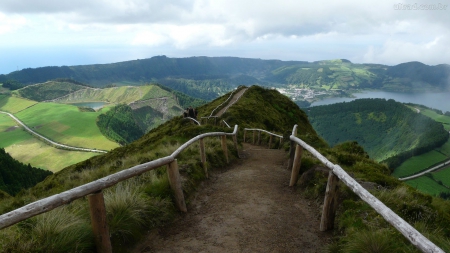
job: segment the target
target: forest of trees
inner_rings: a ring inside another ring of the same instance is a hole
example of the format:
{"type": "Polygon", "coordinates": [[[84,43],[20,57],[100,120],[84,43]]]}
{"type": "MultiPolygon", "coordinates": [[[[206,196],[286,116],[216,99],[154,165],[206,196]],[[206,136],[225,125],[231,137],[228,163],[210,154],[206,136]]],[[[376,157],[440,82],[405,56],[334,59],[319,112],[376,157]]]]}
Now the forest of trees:
{"type": "Polygon", "coordinates": [[[11,195],[17,194],[20,190],[28,188],[33,186],[39,182],[45,179],[47,176],[52,174],[52,172],[45,170],[21,163],[10,156],[4,149],[5,148],[0,148],[0,191],[3,191],[11,195]]]}
{"type": "Polygon", "coordinates": [[[122,145],[128,144],[137,139],[141,137],[144,133],[140,128],[135,121],[131,107],[124,104],[120,104],[110,109],[107,113],[98,116],[97,121],[97,125],[104,136],[122,145]]]}
{"type": "Polygon", "coordinates": [[[404,105],[393,100],[375,99],[361,99],[350,102],[323,106],[312,107],[308,109],[308,113],[311,123],[319,134],[331,145],[335,145],[342,142],[349,141],[357,141],[369,154],[371,158],[380,161],[385,161],[390,167],[394,168],[402,162],[412,156],[421,154],[444,144],[447,140],[450,137],[441,124],[427,117],[413,111],[404,105]]]}
{"type": "Polygon", "coordinates": [[[6,88],[10,89],[11,90],[15,90],[25,87],[25,85],[20,83],[21,82],[18,82],[14,80],[8,80],[3,82],[3,87],[6,88]]]}

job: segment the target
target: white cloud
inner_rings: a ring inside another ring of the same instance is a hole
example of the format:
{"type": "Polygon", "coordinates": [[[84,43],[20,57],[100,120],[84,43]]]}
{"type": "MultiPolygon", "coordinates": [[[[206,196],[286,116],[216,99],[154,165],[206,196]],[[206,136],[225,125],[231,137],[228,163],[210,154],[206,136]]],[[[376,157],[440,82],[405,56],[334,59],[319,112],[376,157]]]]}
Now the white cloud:
{"type": "Polygon", "coordinates": [[[22,16],[16,15],[6,15],[0,12],[0,35],[12,32],[17,30],[24,26],[27,22],[26,18],[22,16]]]}

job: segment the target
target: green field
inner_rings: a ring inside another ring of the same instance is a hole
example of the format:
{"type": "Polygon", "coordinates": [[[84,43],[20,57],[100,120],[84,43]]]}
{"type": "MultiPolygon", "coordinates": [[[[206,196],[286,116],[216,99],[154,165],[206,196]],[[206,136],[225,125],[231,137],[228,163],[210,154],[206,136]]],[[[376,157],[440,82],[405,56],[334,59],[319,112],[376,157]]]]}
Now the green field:
{"type": "Polygon", "coordinates": [[[9,96],[1,96],[0,94],[0,110],[12,113],[16,113],[37,103],[36,101],[32,101],[27,99],[20,98],[9,96]]]}
{"type": "Polygon", "coordinates": [[[5,150],[15,159],[26,164],[30,163],[32,166],[37,167],[55,172],[59,171],[64,168],[71,165],[85,160],[92,157],[100,154],[97,153],[73,151],[68,151],[54,148],[30,136],[31,138],[6,147],[5,150]]]}
{"type": "Polygon", "coordinates": [[[407,176],[412,175],[417,172],[421,171],[441,161],[448,159],[448,157],[434,150],[429,152],[428,152],[419,156],[415,156],[409,159],[404,162],[397,168],[396,168],[392,174],[392,176],[397,177],[403,177],[407,176]]]}
{"type": "Polygon", "coordinates": [[[68,166],[85,160],[98,154],[94,153],[84,152],[68,151],[54,148],[36,139],[29,133],[22,128],[17,126],[15,122],[8,116],[4,114],[0,114],[0,147],[5,149],[10,155],[21,162],[26,164],[30,163],[34,167],[38,167],[43,169],[47,169],[51,171],[56,172],[68,166]]]}
{"type": "Polygon", "coordinates": [[[406,181],[404,182],[407,184],[425,193],[427,193],[431,195],[437,195],[441,192],[450,192],[450,190],[447,188],[438,184],[437,182],[430,178],[426,176],[423,176],[418,178],[406,181]]]}
{"type": "Polygon", "coordinates": [[[0,147],[3,148],[7,147],[16,143],[26,140],[33,139],[32,135],[17,126],[15,122],[12,118],[5,114],[0,114],[0,147]]]}
{"type": "Polygon", "coordinates": [[[432,173],[433,176],[435,180],[440,180],[445,186],[449,186],[450,188],[450,167],[449,167],[445,169],[437,172],[432,173]]]}
{"type": "Polygon", "coordinates": [[[14,115],[35,131],[50,139],[63,144],[78,147],[93,148],[105,150],[109,150],[118,147],[118,144],[109,140],[102,135],[96,124],[96,118],[104,111],[92,112],[80,112],[76,106],[53,103],[39,103],[14,115]]]}

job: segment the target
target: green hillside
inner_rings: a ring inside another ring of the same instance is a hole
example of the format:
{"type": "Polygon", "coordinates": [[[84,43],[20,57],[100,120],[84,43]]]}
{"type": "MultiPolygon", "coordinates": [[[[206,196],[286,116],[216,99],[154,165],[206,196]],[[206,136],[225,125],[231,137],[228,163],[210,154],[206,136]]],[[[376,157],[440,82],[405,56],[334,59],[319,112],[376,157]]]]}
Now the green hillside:
{"type": "Polygon", "coordinates": [[[422,115],[414,112],[404,105],[393,100],[375,99],[360,99],[347,103],[341,103],[330,105],[313,107],[308,109],[308,114],[312,124],[322,137],[331,145],[335,145],[342,142],[355,140],[367,151],[370,157],[378,161],[385,161],[392,167],[396,167],[403,161],[412,156],[421,154],[440,146],[446,142],[448,138],[448,134],[440,123],[422,115]]]}
{"type": "Polygon", "coordinates": [[[123,145],[131,142],[141,137],[145,132],[141,130],[134,120],[132,109],[126,105],[122,104],[112,108],[104,114],[99,115],[96,123],[101,132],[110,139],[114,140],[114,141],[123,145]]]}
{"type": "MultiPolygon", "coordinates": [[[[259,127],[289,136],[294,124],[299,124],[298,136],[316,148],[331,161],[339,164],[354,177],[358,180],[372,182],[377,186],[371,191],[389,207],[417,228],[446,251],[450,250],[450,245],[447,239],[450,235],[450,203],[418,192],[392,177],[388,168],[368,158],[363,149],[354,142],[347,142],[330,148],[317,134],[309,123],[306,113],[302,111],[290,100],[276,91],[254,86],[246,91],[243,97],[222,116],[229,124],[240,124],[240,139],[242,139],[242,127],[259,127]]],[[[115,149],[110,152],[71,166],[51,176],[31,189],[23,192],[14,198],[6,198],[0,201],[0,214],[30,202],[91,181],[130,167],[168,155],[189,139],[201,133],[212,131],[230,131],[230,129],[209,125],[195,125],[179,116],[171,119],[132,143],[115,149]]],[[[165,168],[161,168],[115,186],[105,192],[105,202],[110,233],[115,252],[125,252],[130,249],[128,245],[137,241],[142,234],[154,227],[169,222],[176,216],[165,168]]],[[[25,252],[29,251],[44,252],[95,252],[86,201],[82,198],[66,206],[0,231],[0,252],[25,252]]],[[[358,199],[348,188],[340,184],[339,208],[337,213],[336,224],[337,229],[329,246],[329,252],[339,252],[361,242],[371,244],[361,239],[361,235],[367,235],[371,238],[375,238],[375,246],[381,241],[389,252],[418,252],[415,248],[366,204],[358,199]]],[[[177,157],[185,195],[189,201],[192,197],[196,188],[205,177],[198,155],[199,144],[195,144],[177,157]]],[[[300,172],[308,176],[307,180],[299,181],[300,185],[297,190],[310,197],[312,202],[320,202],[324,196],[327,178],[322,172],[314,172],[314,168],[321,163],[305,151],[300,172]]],[[[226,167],[226,162],[221,149],[220,139],[215,138],[205,139],[208,167],[212,170],[226,167]]],[[[231,95],[227,94],[199,108],[199,113],[204,116],[231,95]]],[[[232,141],[228,140],[227,145],[229,150],[231,163],[239,162],[232,141]]],[[[287,150],[289,141],[285,139],[281,147],[287,150]]]]}
{"type": "Polygon", "coordinates": [[[57,78],[70,78],[97,87],[103,87],[113,84],[120,86],[125,85],[140,85],[151,82],[157,82],[193,97],[211,100],[241,85],[251,85],[256,84],[268,87],[277,87],[286,88],[290,86],[312,89],[318,91],[324,91],[331,96],[339,95],[338,91],[350,92],[362,89],[377,89],[404,92],[445,91],[449,89],[448,82],[450,75],[450,65],[443,64],[434,66],[430,66],[417,62],[410,62],[392,66],[377,64],[355,64],[343,59],[318,61],[318,62],[266,60],[231,57],[205,57],[171,58],[164,56],[156,56],[151,58],[107,64],[73,66],[30,68],[12,72],[6,75],[0,75],[0,82],[14,80],[24,84],[42,83],[57,78]]]}

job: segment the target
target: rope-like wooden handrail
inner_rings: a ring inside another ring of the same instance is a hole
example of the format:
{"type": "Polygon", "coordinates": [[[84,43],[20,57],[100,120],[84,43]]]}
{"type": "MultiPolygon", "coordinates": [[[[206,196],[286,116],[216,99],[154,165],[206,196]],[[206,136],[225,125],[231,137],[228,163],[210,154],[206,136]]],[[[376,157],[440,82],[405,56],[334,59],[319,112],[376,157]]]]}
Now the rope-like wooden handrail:
{"type": "Polygon", "coordinates": [[[165,165],[168,165],[176,161],[176,157],[185,149],[196,141],[201,140],[206,137],[217,136],[225,137],[230,135],[234,137],[237,133],[238,127],[236,124],[232,133],[220,132],[214,132],[201,134],[189,140],[181,146],[170,155],[165,157],[129,168],[102,178],[66,191],[48,197],[34,202],[4,214],[0,215],[0,229],[8,227],[21,221],[49,211],[83,197],[110,187],[122,181],[165,165]]]}
{"type": "Polygon", "coordinates": [[[283,136],[272,133],[268,131],[262,129],[250,128],[244,128],[244,131],[259,131],[264,132],[268,134],[276,137],[283,138],[283,136]]]}
{"type": "MultiPolygon", "coordinates": [[[[396,228],[400,232],[415,246],[423,252],[437,252],[441,253],[445,252],[425,237],[414,228],[395,213],[382,202],[365,189],[342,169],[340,166],[332,163],[315,149],[307,144],[303,141],[292,134],[290,140],[307,150],[318,159],[326,166],[330,169],[332,173],[329,177],[329,184],[327,187],[326,199],[327,198],[327,194],[330,187],[330,180],[333,174],[337,177],[364,201],[367,203],[376,211],[388,222],[396,228]]],[[[296,156],[295,160],[299,160],[300,158],[296,156]]],[[[296,131],[297,124],[293,127],[296,131]]],[[[324,204],[324,214],[325,212],[325,203],[324,204]]]]}

